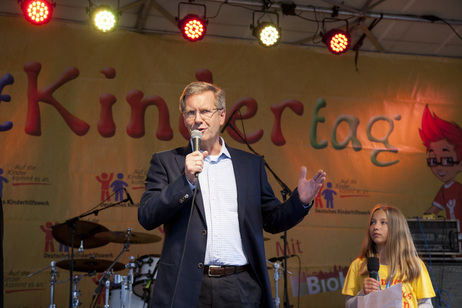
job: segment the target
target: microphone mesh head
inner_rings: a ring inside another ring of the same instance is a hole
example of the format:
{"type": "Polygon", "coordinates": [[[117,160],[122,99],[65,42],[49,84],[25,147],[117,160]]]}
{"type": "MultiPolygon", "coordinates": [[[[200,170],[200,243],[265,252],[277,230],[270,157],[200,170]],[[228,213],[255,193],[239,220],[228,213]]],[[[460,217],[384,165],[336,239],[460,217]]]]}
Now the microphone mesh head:
{"type": "Polygon", "coordinates": [[[198,130],[193,130],[191,133],[191,138],[194,139],[196,138],[201,139],[202,137],[202,132],[198,130]]]}
{"type": "Polygon", "coordinates": [[[367,261],[367,268],[369,272],[378,272],[380,267],[380,263],[378,258],[376,257],[369,257],[367,261]]]}

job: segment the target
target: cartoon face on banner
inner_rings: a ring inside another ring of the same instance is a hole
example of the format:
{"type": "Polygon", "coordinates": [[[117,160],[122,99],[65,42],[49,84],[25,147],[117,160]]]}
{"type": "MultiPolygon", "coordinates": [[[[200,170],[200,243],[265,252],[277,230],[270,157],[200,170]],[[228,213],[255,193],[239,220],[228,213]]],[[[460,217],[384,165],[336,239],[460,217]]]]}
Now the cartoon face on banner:
{"type": "Polygon", "coordinates": [[[446,210],[446,215],[447,219],[462,221],[462,184],[455,180],[457,174],[462,171],[462,130],[456,123],[447,121],[439,118],[436,114],[432,115],[427,104],[425,108],[422,119],[422,128],[419,130],[421,138],[425,145],[428,153],[427,164],[433,173],[439,180],[443,182],[443,185],[436,196],[428,213],[437,214],[442,210],[446,210]]]}

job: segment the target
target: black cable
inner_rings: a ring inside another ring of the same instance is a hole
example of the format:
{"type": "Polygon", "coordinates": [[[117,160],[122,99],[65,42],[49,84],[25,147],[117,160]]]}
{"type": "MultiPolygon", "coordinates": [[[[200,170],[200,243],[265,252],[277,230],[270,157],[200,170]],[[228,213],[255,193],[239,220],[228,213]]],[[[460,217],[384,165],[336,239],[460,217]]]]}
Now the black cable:
{"type": "Polygon", "coordinates": [[[196,186],[193,192],[193,196],[191,204],[190,214],[188,220],[187,226],[186,227],[186,231],[181,259],[179,267],[173,295],[171,305],[170,307],[173,308],[178,285],[178,284],[180,277],[182,266],[184,259],[186,247],[188,236],[190,229],[190,225],[193,212],[195,206],[194,204],[199,183],[199,179],[197,178],[196,182],[196,186]]]}
{"type": "MultiPolygon", "coordinates": [[[[242,115],[239,108],[238,110],[240,118],[244,137],[242,137],[235,127],[230,123],[229,126],[241,139],[254,154],[263,158],[264,163],[265,167],[269,170],[275,179],[280,185],[283,189],[282,188],[281,193],[284,203],[286,200],[286,196],[292,194],[292,192],[287,186],[275,173],[269,166],[264,158],[264,156],[257,153],[250,145],[247,141],[242,115]]],[[[287,308],[291,307],[288,298],[287,275],[287,271],[283,271],[284,281],[284,298],[283,296],[284,302],[284,306],[287,308]]],[[[285,227],[283,233],[281,237],[283,239],[284,253],[284,262],[287,263],[287,230],[285,227]]]]}
{"type": "Polygon", "coordinates": [[[444,23],[449,26],[454,33],[455,33],[458,38],[462,40],[461,34],[460,36],[456,31],[452,26],[452,25],[448,23],[448,22],[441,18],[433,15],[423,15],[419,17],[421,17],[432,22],[432,23],[436,21],[440,21],[444,23]]]}

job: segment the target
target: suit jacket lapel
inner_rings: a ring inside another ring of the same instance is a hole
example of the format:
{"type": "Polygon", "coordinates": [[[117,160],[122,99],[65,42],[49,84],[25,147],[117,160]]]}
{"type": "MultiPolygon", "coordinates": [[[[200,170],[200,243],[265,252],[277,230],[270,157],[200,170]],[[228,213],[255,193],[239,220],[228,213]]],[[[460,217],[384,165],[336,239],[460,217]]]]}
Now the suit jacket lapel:
{"type": "Polygon", "coordinates": [[[236,151],[232,148],[228,146],[228,150],[231,156],[234,172],[236,184],[237,193],[238,213],[238,217],[241,228],[245,219],[245,203],[246,205],[245,198],[246,178],[245,173],[249,171],[245,169],[244,165],[239,162],[241,158],[238,151],[236,151]]]}

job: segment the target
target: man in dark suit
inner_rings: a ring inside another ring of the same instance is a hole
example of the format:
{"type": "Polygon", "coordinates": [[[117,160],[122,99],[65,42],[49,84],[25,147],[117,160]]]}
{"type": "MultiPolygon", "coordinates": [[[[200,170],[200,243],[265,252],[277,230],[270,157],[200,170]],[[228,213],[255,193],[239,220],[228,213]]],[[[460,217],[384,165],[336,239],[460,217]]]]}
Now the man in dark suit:
{"type": "Polygon", "coordinates": [[[153,155],[146,181],[146,189],[141,199],[138,214],[139,223],[149,231],[164,224],[165,237],[150,307],[273,307],[273,303],[265,256],[263,230],[272,233],[279,233],[296,225],[307,215],[325,179],[325,173],[320,169],[312,179],[306,179],[306,167],[302,166],[298,187],[284,205],[276,198],[268,182],[262,157],[229,147],[219,135],[220,127],[224,124],[226,115],[224,91],[212,84],[201,82],[193,82],[186,87],[180,99],[180,109],[186,126],[190,132],[197,130],[203,133],[199,150],[193,151],[192,142],[186,146],[153,155]]]}

